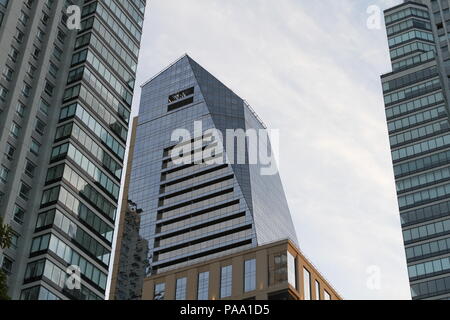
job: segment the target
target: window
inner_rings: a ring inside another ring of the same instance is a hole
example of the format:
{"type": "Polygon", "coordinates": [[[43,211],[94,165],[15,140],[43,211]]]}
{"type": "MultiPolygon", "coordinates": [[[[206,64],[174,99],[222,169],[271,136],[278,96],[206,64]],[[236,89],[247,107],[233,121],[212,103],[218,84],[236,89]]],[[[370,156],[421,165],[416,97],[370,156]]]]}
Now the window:
{"type": "Polygon", "coordinates": [[[52,96],[54,91],[54,87],[56,87],[48,81],[46,81],[45,88],[45,92],[50,96],[52,96]]]}
{"type": "Polygon", "coordinates": [[[21,184],[20,192],[19,194],[22,199],[27,200],[29,199],[30,191],[31,191],[31,187],[26,184],[23,181],[21,184]]]}
{"type": "Polygon", "coordinates": [[[31,78],[33,78],[36,71],[37,70],[36,67],[35,67],[30,63],[29,63],[27,71],[28,76],[31,78]]]}
{"type": "Polygon", "coordinates": [[[331,296],[325,289],[324,292],[324,300],[331,300],[331,296]]]}
{"type": "Polygon", "coordinates": [[[304,300],[311,300],[311,280],[310,273],[308,270],[304,268],[303,270],[304,278],[304,300]]]}
{"type": "Polygon", "coordinates": [[[36,165],[34,165],[31,161],[27,160],[25,168],[25,172],[28,176],[32,177],[34,176],[34,172],[36,167],[36,165]]]}
{"type": "Polygon", "coordinates": [[[42,15],[41,20],[44,25],[47,25],[48,22],[50,17],[45,13],[43,11],[42,15]]]}
{"type": "Polygon", "coordinates": [[[30,152],[31,152],[37,156],[39,155],[40,146],[34,139],[31,141],[30,152]]]}
{"type": "Polygon", "coordinates": [[[29,97],[31,92],[31,86],[26,83],[24,83],[22,89],[22,93],[25,97],[29,97]]]}
{"type": "Polygon", "coordinates": [[[16,249],[18,248],[19,244],[19,235],[17,235],[17,234],[13,232],[11,235],[11,248],[16,249]]]}
{"type": "Polygon", "coordinates": [[[198,275],[198,289],[197,300],[208,300],[209,296],[209,272],[203,272],[198,275]]]}
{"type": "Polygon", "coordinates": [[[223,298],[231,297],[232,293],[232,266],[230,265],[231,266],[226,266],[221,268],[221,290],[220,297],[223,298]]]}
{"type": "Polygon", "coordinates": [[[4,257],[2,265],[2,270],[6,272],[7,274],[11,274],[12,273],[13,261],[10,259],[6,257],[4,257]]]}
{"type": "Polygon", "coordinates": [[[28,8],[31,8],[34,2],[34,0],[26,0],[25,3],[28,8]]]}
{"type": "Polygon", "coordinates": [[[45,122],[44,122],[38,118],[36,118],[35,128],[36,132],[37,132],[42,135],[44,134],[44,131],[46,126],[45,122]]]}
{"type": "Polygon", "coordinates": [[[292,287],[297,288],[296,269],[296,260],[292,254],[288,252],[287,256],[288,272],[288,282],[292,287]]]}
{"type": "Polygon", "coordinates": [[[17,42],[21,43],[24,39],[25,35],[21,30],[17,29],[16,28],[16,32],[15,37],[17,41],[17,42]]]}
{"type": "Polygon", "coordinates": [[[19,138],[21,128],[14,122],[13,122],[10,129],[10,136],[16,139],[18,139],[18,136],[19,138]]]}
{"type": "Polygon", "coordinates": [[[6,184],[8,179],[9,171],[10,170],[3,166],[1,166],[0,169],[0,181],[4,184],[6,184]]]}
{"type": "Polygon", "coordinates": [[[190,95],[194,94],[194,87],[188,89],[177,93],[170,96],[169,95],[168,102],[168,103],[172,103],[176,101],[180,100],[190,95]]]}
{"type": "Polygon", "coordinates": [[[315,284],[315,300],[320,300],[320,284],[316,279],[315,284]]]}
{"type": "Polygon", "coordinates": [[[168,112],[170,112],[176,110],[193,103],[194,101],[195,100],[192,97],[172,104],[168,106],[168,112]]]}
{"type": "Polygon", "coordinates": [[[28,14],[27,16],[23,11],[21,11],[19,17],[19,21],[25,26],[26,26],[29,20],[28,14]]]}
{"type": "Polygon", "coordinates": [[[176,280],[176,295],[175,299],[178,300],[186,300],[187,281],[187,278],[183,277],[185,278],[180,278],[176,280]]]}
{"type": "Polygon", "coordinates": [[[66,38],[66,34],[61,30],[58,30],[57,36],[58,40],[62,42],[63,44],[66,38]]]}
{"type": "Polygon", "coordinates": [[[5,67],[3,72],[3,76],[7,81],[11,81],[13,76],[13,71],[10,67],[6,66],[5,67]]]}
{"type": "Polygon", "coordinates": [[[38,28],[37,35],[36,35],[38,40],[41,42],[43,41],[45,36],[45,33],[42,29],[38,28]]]}
{"type": "Polygon", "coordinates": [[[1,101],[5,101],[8,93],[8,90],[2,86],[0,84],[0,99],[1,101]]]}
{"type": "Polygon", "coordinates": [[[20,207],[17,205],[16,204],[13,210],[14,221],[20,224],[23,224],[24,220],[25,211],[20,207]]]}
{"type": "Polygon", "coordinates": [[[244,264],[244,291],[247,292],[254,291],[256,288],[256,259],[252,259],[250,260],[246,260],[244,264]]]}
{"type": "MultiPolygon", "coordinates": [[[[30,288],[29,288],[22,291],[21,295],[20,300],[32,301],[36,300],[43,301],[54,301],[61,300],[59,297],[54,294],[44,287],[38,286],[30,288]]],[[[89,299],[89,292],[85,292],[87,291],[82,286],[81,291],[83,295],[86,294],[86,299],[89,299]]],[[[96,297],[92,297],[93,300],[96,297]]]]}
{"type": "Polygon", "coordinates": [[[287,259],[287,252],[282,252],[284,253],[274,254],[271,259],[273,259],[269,265],[269,284],[272,285],[276,285],[282,283],[284,283],[288,281],[287,259]]]}
{"type": "Polygon", "coordinates": [[[63,52],[60,48],[55,45],[54,49],[53,54],[58,60],[60,60],[63,54],[63,52]]]}
{"type": "Polygon", "coordinates": [[[38,47],[34,46],[33,48],[32,55],[34,58],[34,59],[38,60],[41,50],[38,47]]]}
{"type": "Polygon", "coordinates": [[[15,148],[13,147],[8,143],[7,145],[5,154],[8,160],[13,160],[13,157],[15,152],[15,148]]]}
{"type": "Polygon", "coordinates": [[[40,104],[40,111],[46,115],[48,115],[49,110],[50,106],[45,100],[41,99],[40,104]]]}
{"type": "Polygon", "coordinates": [[[11,60],[15,62],[17,59],[19,55],[19,51],[13,47],[11,47],[9,55],[11,59],[11,60]]]}
{"type": "Polygon", "coordinates": [[[57,74],[59,69],[58,68],[54,63],[50,61],[49,68],[49,72],[52,76],[56,78],[57,76],[57,74]]]}
{"type": "Polygon", "coordinates": [[[160,284],[156,284],[154,290],[154,300],[164,300],[165,296],[165,283],[158,283],[160,284]]]}
{"type": "Polygon", "coordinates": [[[25,107],[26,109],[25,105],[20,102],[19,101],[16,108],[16,112],[20,117],[24,117],[25,111],[25,107]]]}

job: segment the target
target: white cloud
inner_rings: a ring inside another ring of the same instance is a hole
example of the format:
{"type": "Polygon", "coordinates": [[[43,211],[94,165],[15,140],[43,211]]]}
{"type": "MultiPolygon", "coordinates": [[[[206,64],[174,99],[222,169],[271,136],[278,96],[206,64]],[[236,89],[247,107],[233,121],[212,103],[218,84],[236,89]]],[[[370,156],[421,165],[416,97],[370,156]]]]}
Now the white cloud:
{"type": "MultiPolygon", "coordinates": [[[[401,1],[380,1],[324,0],[320,1],[294,0],[267,1],[261,0],[200,0],[192,1],[170,0],[154,0],[149,3],[137,83],[142,83],[181,55],[186,52],[243,98],[247,99],[270,127],[281,129],[281,173],[298,233],[301,248],[344,297],[350,299],[410,299],[395,190],[379,76],[390,70],[385,30],[368,30],[366,8],[374,3],[384,9],[401,1]],[[380,291],[370,291],[366,285],[367,278],[366,269],[372,265],[380,266],[382,273],[382,287],[380,291]]],[[[134,102],[137,110],[139,94],[134,102]]]]}

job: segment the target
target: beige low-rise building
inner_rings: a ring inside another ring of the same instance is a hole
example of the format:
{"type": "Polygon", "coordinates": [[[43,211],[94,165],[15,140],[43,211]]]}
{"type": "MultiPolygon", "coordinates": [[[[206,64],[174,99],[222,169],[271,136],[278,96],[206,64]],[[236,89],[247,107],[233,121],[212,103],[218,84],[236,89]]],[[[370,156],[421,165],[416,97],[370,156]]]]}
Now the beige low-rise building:
{"type": "Polygon", "coordinates": [[[343,300],[337,292],[291,241],[284,240],[227,256],[149,277],[144,282],[142,296],[144,300],[272,300],[343,300]]]}

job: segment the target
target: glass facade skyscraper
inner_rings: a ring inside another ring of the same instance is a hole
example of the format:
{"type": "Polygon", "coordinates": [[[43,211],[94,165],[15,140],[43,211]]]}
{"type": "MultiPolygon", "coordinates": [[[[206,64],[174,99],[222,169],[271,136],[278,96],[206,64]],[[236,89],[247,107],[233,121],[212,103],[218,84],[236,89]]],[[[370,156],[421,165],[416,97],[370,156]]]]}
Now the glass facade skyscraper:
{"type": "Polygon", "coordinates": [[[450,55],[449,49],[450,29],[449,0],[423,0],[421,1],[408,1],[385,11],[385,17],[392,68],[392,72],[382,76],[383,89],[394,170],[412,297],[414,299],[450,299],[450,144],[449,103],[450,55]]]}
{"type": "Polygon", "coordinates": [[[0,127],[1,149],[0,214],[14,230],[14,245],[1,253],[3,268],[8,274],[10,294],[13,299],[37,299],[48,300],[71,299],[104,299],[106,289],[126,144],[146,0],[59,1],[13,0],[0,0],[0,63],[3,73],[0,83],[0,127]],[[77,11],[66,11],[69,5],[77,5],[81,10],[81,30],[70,30],[67,23],[77,11]],[[81,278],[81,284],[76,280],[78,271],[81,278]]]}
{"type": "MultiPolygon", "coordinates": [[[[176,164],[170,154],[176,144],[171,138],[173,132],[181,128],[186,130],[194,137],[196,133],[195,122],[201,123],[203,130],[198,137],[208,139],[207,129],[217,129],[225,135],[226,129],[265,129],[264,125],[247,103],[189,57],[185,55],[152,79],[143,85],[130,177],[128,197],[141,211],[139,232],[142,238],[148,240],[149,251],[147,276],[157,274],[220,257],[282,239],[289,239],[297,243],[296,235],[279,175],[261,175],[262,164],[239,164],[235,162],[216,164],[207,163],[205,156],[202,163],[176,164]]],[[[199,142],[192,138],[188,153],[195,154],[210,147],[215,143],[199,142]]],[[[249,159],[249,146],[248,142],[245,149],[245,158],[249,159]]],[[[223,153],[238,152],[229,150],[224,146],[223,153]]],[[[270,141],[263,147],[271,151],[270,141]]]]}

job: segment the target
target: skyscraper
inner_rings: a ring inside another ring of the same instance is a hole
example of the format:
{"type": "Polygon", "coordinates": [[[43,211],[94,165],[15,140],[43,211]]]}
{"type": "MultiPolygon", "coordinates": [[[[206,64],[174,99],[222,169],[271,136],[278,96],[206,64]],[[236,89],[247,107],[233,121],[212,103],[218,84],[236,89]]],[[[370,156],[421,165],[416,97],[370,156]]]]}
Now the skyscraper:
{"type": "Polygon", "coordinates": [[[0,82],[0,146],[2,155],[0,161],[0,214],[14,230],[13,246],[1,253],[3,269],[9,274],[10,295],[14,299],[104,299],[105,295],[128,129],[146,0],[59,1],[13,0],[0,0],[0,65],[3,73],[0,82]],[[77,18],[77,10],[66,11],[70,5],[77,5],[81,12],[81,30],[70,30],[66,21],[77,18]],[[81,284],[77,280],[81,275],[81,284]]]}
{"type": "MultiPolygon", "coordinates": [[[[250,138],[245,145],[244,153],[245,163],[234,161],[210,164],[203,153],[203,161],[179,164],[174,161],[172,152],[179,142],[172,141],[172,134],[178,129],[187,130],[193,138],[181,143],[189,146],[182,156],[186,157],[200,153],[215,145],[217,141],[209,139],[208,129],[218,129],[225,136],[226,130],[265,130],[265,126],[248,104],[188,56],[185,55],[142,86],[142,93],[132,161],[128,199],[141,210],[139,232],[142,238],[148,240],[148,270],[143,274],[150,276],[208,261],[287,238],[297,245],[297,238],[278,172],[267,175],[261,174],[264,164],[250,162],[252,145],[250,138]],[[198,132],[196,128],[200,123],[203,131],[198,132]]],[[[234,159],[239,157],[238,151],[228,149],[224,144],[224,151],[217,151],[216,156],[225,154],[234,159]]],[[[263,147],[271,153],[271,146],[269,140],[263,147]]],[[[114,271],[113,277],[120,272],[120,268],[114,271]]]]}
{"type": "Polygon", "coordinates": [[[404,1],[406,2],[385,11],[385,17],[392,68],[392,72],[382,76],[383,89],[396,184],[412,297],[414,299],[450,299],[450,293],[450,197],[450,145],[449,102],[450,54],[449,50],[450,28],[449,0],[404,1]]]}

